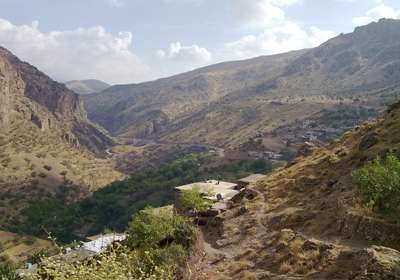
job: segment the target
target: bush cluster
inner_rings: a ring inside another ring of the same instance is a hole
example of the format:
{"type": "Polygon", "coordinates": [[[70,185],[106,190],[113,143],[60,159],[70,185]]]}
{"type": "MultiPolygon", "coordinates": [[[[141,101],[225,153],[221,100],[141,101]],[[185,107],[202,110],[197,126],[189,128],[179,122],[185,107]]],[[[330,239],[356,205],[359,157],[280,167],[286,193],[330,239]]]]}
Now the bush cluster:
{"type": "Polygon", "coordinates": [[[199,188],[194,187],[193,189],[184,191],[180,193],[177,203],[178,203],[180,208],[185,211],[192,211],[195,213],[203,212],[208,210],[211,205],[206,199],[204,199],[199,189],[199,188]]]}
{"type": "Polygon", "coordinates": [[[143,280],[173,280],[178,267],[186,258],[187,249],[193,241],[195,236],[195,230],[191,223],[185,218],[181,216],[166,212],[159,212],[155,215],[150,208],[140,212],[134,216],[127,230],[128,238],[124,244],[116,244],[106,252],[98,256],[74,263],[68,261],[60,255],[44,259],[41,263],[38,271],[27,279],[32,280],[52,279],[57,280],[71,279],[74,280],[92,280],[109,279],[128,280],[132,279],[143,280]]]}
{"type": "Polygon", "coordinates": [[[383,159],[379,158],[359,169],[353,172],[352,176],[355,182],[359,187],[362,197],[364,205],[370,208],[392,216],[400,217],[400,160],[394,153],[390,153],[383,159]]]}
{"type": "Polygon", "coordinates": [[[15,269],[12,264],[6,263],[0,263],[0,280],[18,280],[20,279],[17,274],[16,275],[15,269]]]}
{"type": "Polygon", "coordinates": [[[151,249],[168,246],[172,244],[179,245],[186,248],[189,247],[194,238],[195,234],[194,228],[188,219],[182,216],[173,214],[166,212],[155,215],[150,212],[151,208],[140,212],[134,216],[134,217],[128,228],[128,235],[129,237],[127,241],[129,246],[134,249],[139,248],[151,249]]]}

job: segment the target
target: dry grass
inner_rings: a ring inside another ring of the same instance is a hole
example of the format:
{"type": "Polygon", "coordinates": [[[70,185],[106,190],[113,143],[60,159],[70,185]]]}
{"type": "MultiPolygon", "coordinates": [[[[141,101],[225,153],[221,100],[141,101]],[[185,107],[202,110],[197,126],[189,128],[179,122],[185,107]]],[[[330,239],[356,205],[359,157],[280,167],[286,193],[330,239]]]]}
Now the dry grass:
{"type": "Polygon", "coordinates": [[[0,216],[0,224],[4,223],[12,215],[25,206],[28,199],[40,198],[41,193],[52,194],[60,185],[71,184],[81,186],[82,190],[82,195],[87,194],[87,189],[95,190],[123,177],[123,175],[115,170],[112,162],[108,160],[98,159],[88,152],[71,147],[59,139],[57,135],[53,135],[44,133],[34,126],[30,126],[25,123],[20,123],[14,130],[14,134],[10,136],[11,141],[6,145],[2,146],[0,160],[0,164],[2,165],[0,177],[0,195],[3,201],[9,206],[3,210],[0,216]],[[7,192],[23,195],[17,200],[13,201],[11,197],[7,198],[7,192]],[[35,187],[40,187],[40,191],[35,187]]]}
{"type": "Polygon", "coordinates": [[[284,263],[283,261],[279,267],[279,273],[282,274],[287,274],[291,271],[292,267],[292,266],[289,261],[284,261],[284,263]]]}
{"type": "Polygon", "coordinates": [[[38,239],[34,237],[30,236],[24,236],[13,233],[8,232],[0,231],[0,258],[11,261],[18,264],[24,261],[29,256],[43,249],[47,249],[52,247],[52,243],[49,241],[38,239]]]}

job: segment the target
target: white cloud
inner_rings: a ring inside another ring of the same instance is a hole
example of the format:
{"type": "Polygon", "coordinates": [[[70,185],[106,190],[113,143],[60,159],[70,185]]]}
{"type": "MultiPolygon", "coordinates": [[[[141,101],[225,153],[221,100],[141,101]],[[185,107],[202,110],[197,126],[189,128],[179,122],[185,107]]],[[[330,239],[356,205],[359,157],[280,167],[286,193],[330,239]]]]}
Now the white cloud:
{"type": "Polygon", "coordinates": [[[188,46],[182,46],[179,42],[170,44],[168,50],[158,50],[157,55],[162,63],[157,62],[160,69],[164,69],[163,73],[168,73],[171,71],[175,73],[214,63],[225,61],[241,59],[245,59],[257,56],[274,54],[316,46],[335,36],[335,32],[327,30],[322,30],[314,26],[308,29],[303,29],[300,25],[293,21],[286,19],[283,7],[297,3],[300,0],[230,0],[228,3],[228,10],[239,22],[245,26],[253,26],[262,27],[261,31],[243,36],[237,40],[225,43],[220,47],[216,48],[211,51],[196,45],[188,46]]]}
{"type": "Polygon", "coordinates": [[[6,20],[0,18],[0,44],[13,52],[19,57],[38,67],[41,70],[58,80],[63,81],[75,79],[95,78],[114,83],[125,83],[137,81],[145,79],[149,73],[149,68],[131,51],[132,43],[132,34],[129,32],[120,32],[116,34],[109,33],[101,26],[64,31],[41,32],[37,21],[30,25],[23,25],[17,26],[6,20]]]}
{"type": "Polygon", "coordinates": [[[226,43],[222,49],[218,53],[219,61],[233,59],[244,59],[256,56],[274,54],[316,46],[335,36],[335,32],[322,30],[316,27],[311,27],[309,31],[302,29],[297,23],[290,21],[286,21],[278,26],[268,28],[258,34],[245,36],[236,41],[226,43]]]}
{"type": "Polygon", "coordinates": [[[199,67],[209,64],[212,60],[212,55],[210,51],[203,47],[196,45],[184,46],[179,42],[175,42],[170,44],[168,48],[164,50],[157,50],[157,57],[163,65],[158,64],[158,69],[165,69],[161,72],[174,73],[190,70],[199,67]]]}
{"type": "Polygon", "coordinates": [[[277,21],[281,21],[285,19],[285,12],[282,7],[294,4],[298,2],[298,0],[250,0],[252,1],[244,0],[230,0],[228,3],[228,9],[230,13],[237,21],[246,26],[253,27],[261,27],[269,25],[277,21]]]}
{"type": "Polygon", "coordinates": [[[336,36],[337,35],[335,32],[328,30],[321,30],[320,28],[313,26],[310,28],[310,32],[311,32],[308,38],[308,47],[314,47],[319,45],[336,36]]]}
{"type": "Polygon", "coordinates": [[[174,42],[176,43],[171,43],[167,51],[161,50],[158,51],[158,56],[161,58],[166,58],[177,62],[184,61],[192,61],[195,63],[204,63],[208,62],[211,58],[211,53],[205,48],[199,47],[198,45],[184,46],[179,42],[174,42]]]}
{"type": "Polygon", "coordinates": [[[396,19],[400,18],[400,10],[396,10],[393,8],[382,3],[382,1],[376,0],[379,5],[375,7],[368,11],[367,12],[365,16],[355,17],[352,20],[354,24],[358,26],[365,25],[373,21],[376,21],[382,18],[392,18],[396,19]]]}

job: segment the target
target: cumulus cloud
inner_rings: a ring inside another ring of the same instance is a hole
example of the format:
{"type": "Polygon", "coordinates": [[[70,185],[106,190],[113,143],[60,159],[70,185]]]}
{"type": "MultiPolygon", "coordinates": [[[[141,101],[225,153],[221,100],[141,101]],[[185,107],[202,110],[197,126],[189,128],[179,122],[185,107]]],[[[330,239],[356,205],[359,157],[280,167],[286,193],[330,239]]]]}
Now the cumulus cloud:
{"type": "Polygon", "coordinates": [[[316,46],[335,36],[335,33],[331,31],[322,30],[316,27],[312,27],[307,31],[300,27],[297,23],[290,21],[286,21],[278,26],[267,28],[260,33],[255,35],[248,35],[243,37],[236,41],[226,43],[223,48],[218,51],[219,60],[234,59],[244,59],[256,56],[274,54],[316,46]]]}
{"type": "Polygon", "coordinates": [[[382,18],[392,18],[396,19],[400,18],[400,10],[396,10],[393,8],[382,3],[382,1],[377,1],[378,5],[368,11],[367,12],[365,16],[356,17],[352,20],[354,24],[358,26],[365,25],[373,21],[376,21],[382,18]]]}
{"type": "Polygon", "coordinates": [[[314,47],[335,36],[334,32],[326,30],[322,30],[316,27],[311,27],[307,31],[294,21],[286,18],[285,7],[298,3],[300,0],[232,0],[228,2],[228,10],[233,18],[243,26],[248,27],[257,27],[260,32],[255,33],[244,36],[235,41],[229,42],[224,44],[223,48],[217,50],[216,56],[218,61],[233,59],[243,59],[256,56],[273,54],[310,47],[314,47]]]}
{"type": "Polygon", "coordinates": [[[22,59],[27,61],[59,81],[78,79],[94,78],[103,80],[112,83],[125,83],[137,81],[145,79],[149,72],[149,68],[131,51],[132,45],[132,34],[129,32],[121,32],[114,34],[107,32],[102,26],[98,26],[89,28],[78,28],[74,30],[63,31],[41,32],[37,21],[32,23],[32,25],[15,25],[4,19],[0,19],[0,44],[13,52],[22,59]]]}
{"type": "Polygon", "coordinates": [[[212,60],[212,55],[210,51],[203,47],[196,45],[184,46],[179,42],[171,43],[167,49],[157,51],[157,56],[162,64],[158,64],[158,68],[164,68],[163,72],[166,72],[167,68],[169,70],[167,72],[171,72],[175,73],[189,70],[209,64],[212,60]]]}
{"type": "MultiPolygon", "coordinates": [[[[249,29],[247,35],[239,37],[211,49],[195,44],[183,44],[179,41],[171,43],[166,47],[157,51],[151,50],[154,55],[146,57],[146,64],[133,52],[133,38],[130,32],[111,33],[101,26],[97,26],[89,28],[79,28],[72,30],[44,32],[40,30],[38,22],[34,22],[30,25],[16,25],[6,20],[0,18],[0,44],[9,49],[22,59],[29,62],[59,81],[94,78],[103,80],[110,83],[125,83],[138,82],[179,73],[222,61],[251,58],[257,56],[274,54],[299,49],[316,46],[334,36],[334,32],[320,29],[316,27],[304,28],[294,21],[286,19],[284,8],[301,0],[230,0],[228,5],[231,13],[241,25],[247,26],[253,24],[260,28],[254,29],[249,29]]],[[[123,4],[125,0],[105,0],[118,6],[123,4]]],[[[202,0],[183,0],[187,1],[204,1],[202,0]]],[[[176,0],[162,0],[166,1],[178,1],[176,0]]]]}
{"type": "Polygon", "coordinates": [[[298,2],[298,0],[254,0],[250,1],[246,0],[229,0],[228,3],[228,10],[233,17],[242,24],[247,26],[252,27],[266,26],[278,21],[281,21],[285,19],[285,12],[282,7],[294,4],[298,2]]]}
{"type": "Polygon", "coordinates": [[[294,21],[286,19],[284,7],[297,3],[300,0],[230,0],[228,3],[228,11],[241,25],[248,26],[258,26],[257,31],[253,30],[253,33],[241,37],[236,40],[225,43],[219,47],[208,50],[197,45],[187,46],[183,46],[178,42],[170,44],[169,48],[165,50],[158,50],[157,57],[161,59],[161,63],[158,61],[159,68],[164,68],[164,74],[171,70],[175,73],[214,63],[225,61],[241,59],[245,59],[257,56],[274,54],[316,46],[335,36],[337,33],[327,30],[323,30],[315,26],[305,29],[294,21]]]}
{"type": "Polygon", "coordinates": [[[319,45],[336,36],[337,35],[335,32],[328,30],[323,30],[317,27],[313,26],[310,29],[310,34],[307,41],[306,47],[314,47],[319,45]]]}
{"type": "Polygon", "coordinates": [[[198,45],[184,46],[179,42],[175,42],[170,44],[169,49],[165,51],[160,49],[158,52],[158,56],[161,58],[166,58],[177,62],[184,61],[192,61],[195,63],[204,63],[208,62],[211,58],[211,53],[205,48],[199,47],[198,45]]]}

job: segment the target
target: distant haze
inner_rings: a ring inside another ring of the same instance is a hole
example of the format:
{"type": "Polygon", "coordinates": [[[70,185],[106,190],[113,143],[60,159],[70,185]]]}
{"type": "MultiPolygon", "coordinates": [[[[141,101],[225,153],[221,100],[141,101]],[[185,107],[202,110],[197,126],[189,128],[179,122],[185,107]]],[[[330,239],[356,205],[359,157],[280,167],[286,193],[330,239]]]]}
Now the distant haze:
{"type": "Polygon", "coordinates": [[[92,79],[88,79],[90,80],[79,80],[69,81],[65,83],[68,88],[73,91],[79,94],[89,94],[102,91],[109,87],[110,87],[110,85],[104,82],[98,80],[92,79]]]}

